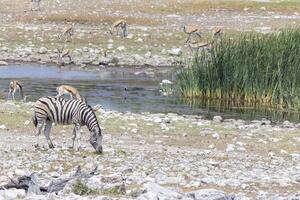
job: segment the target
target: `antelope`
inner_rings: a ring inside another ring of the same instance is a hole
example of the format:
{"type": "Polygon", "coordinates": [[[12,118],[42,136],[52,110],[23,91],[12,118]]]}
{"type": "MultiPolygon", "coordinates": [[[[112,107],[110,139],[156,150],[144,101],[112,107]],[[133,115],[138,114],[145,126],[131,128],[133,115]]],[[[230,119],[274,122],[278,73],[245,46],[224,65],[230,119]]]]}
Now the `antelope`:
{"type": "Polygon", "coordinates": [[[31,0],[31,11],[40,11],[41,10],[40,6],[41,0],[31,0]],[[34,7],[38,9],[33,9],[34,7]]]}
{"type": "Polygon", "coordinates": [[[113,35],[114,30],[116,33],[116,35],[119,35],[119,31],[121,28],[122,32],[121,32],[123,37],[126,37],[127,33],[127,22],[124,20],[118,20],[114,22],[110,30],[111,35],[113,35]]]}
{"type": "Polygon", "coordinates": [[[56,90],[58,94],[57,93],[57,98],[58,98],[64,95],[65,94],[69,94],[71,98],[72,99],[76,99],[81,100],[81,101],[86,103],[86,102],[85,98],[80,95],[78,90],[74,87],[69,85],[61,85],[57,87],[56,90]]]}
{"type": "Polygon", "coordinates": [[[64,47],[60,48],[62,49],[57,48],[58,53],[57,60],[57,64],[60,66],[64,66],[66,62],[65,60],[66,58],[68,59],[68,63],[72,63],[73,62],[72,59],[71,54],[70,56],[71,51],[69,49],[65,50],[64,51],[64,47]]]}
{"type": "Polygon", "coordinates": [[[200,30],[197,26],[191,25],[186,25],[184,26],[183,27],[183,32],[189,35],[188,36],[188,37],[185,43],[186,44],[188,44],[190,42],[192,34],[193,35],[195,35],[199,37],[199,38],[203,37],[201,36],[201,32],[200,30]]]}
{"type": "Polygon", "coordinates": [[[207,42],[193,43],[189,43],[188,45],[192,53],[193,52],[197,52],[201,49],[203,49],[210,50],[212,47],[215,41],[213,39],[211,42],[207,42]]]}
{"type": "Polygon", "coordinates": [[[100,54],[104,57],[107,57],[108,50],[105,48],[101,48],[100,50],[100,54]]]}
{"type": "Polygon", "coordinates": [[[220,38],[223,33],[223,32],[222,28],[218,27],[217,27],[213,29],[212,32],[212,38],[215,39],[220,38]]]}
{"type": "Polygon", "coordinates": [[[9,99],[10,96],[12,96],[12,99],[15,100],[15,96],[14,96],[16,91],[18,90],[20,95],[23,101],[24,100],[25,102],[26,98],[25,96],[24,98],[23,92],[23,88],[19,81],[15,80],[12,80],[9,85],[9,90],[7,99],[9,99]]]}
{"type": "Polygon", "coordinates": [[[66,42],[68,42],[72,41],[72,40],[74,33],[74,22],[73,24],[65,28],[62,33],[59,37],[60,38],[64,38],[66,42]]]}

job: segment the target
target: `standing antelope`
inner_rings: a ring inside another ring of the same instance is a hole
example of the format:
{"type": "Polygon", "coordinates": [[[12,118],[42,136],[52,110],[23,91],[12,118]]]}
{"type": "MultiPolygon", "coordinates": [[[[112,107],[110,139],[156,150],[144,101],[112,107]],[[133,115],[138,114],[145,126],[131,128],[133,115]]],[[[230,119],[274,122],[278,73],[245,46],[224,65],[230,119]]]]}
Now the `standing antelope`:
{"type": "Polygon", "coordinates": [[[110,30],[111,35],[113,35],[113,32],[116,32],[116,35],[119,35],[119,31],[121,28],[122,32],[121,32],[123,37],[126,37],[127,33],[127,22],[124,20],[118,20],[114,22],[110,30]]]}
{"type": "Polygon", "coordinates": [[[108,50],[105,48],[101,48],[100,51],[101,56],[106,57],[107,57],[108,50]]]}
{"type": "Polygon", "coordinates": [[[218,27],[217,27],[213,29],[212,32],[212,37],[213,39],[217,39],[221,37],[223,33],[223,32],[222,28],[218,27]]]}
{"type": "Polygon", "coordinates": [[[41,10],[40,6],[41,0],[31,0],[31,11],[40,11],[41,10]]]}
{"type": "Polygon", "coordinates": [[[191,25],[186,25],[184,26],[183,27],[183,32],[189,35],[188,36],[188,37],[185,43],[186,44],[188,44],[190,42],[192,34],[193,35],[195,35],[199,37],[199,38],[203,37],[201,36],[201,32],[200,30],[197,26],[191,25]]]}
{"type": "Polygon", "coordinates": [[[20,95],[22,99],[22,100],[26,101],[25,100],[23,93],[23,89],[22,86],[19,81],[15,80],[12,80],[9,85],[9,90],[7,99],[8,97],[8,100],[11,95],[12,97],[12,99],[15,100],[15,96],[14,96],[16,91],[18,90],[20,95]]]}
{"type": "Polygon", "coordinates": [[[83,101],[85,104],[86,102],[85,98],[80,95],[78,90],[76,88],[69,85],[61,85],[57,87],[56,90],[58,94],[57,93],[57,98],[58,98],[64,95],[65,94],[69,94],[72,100],[73,99],[77,99],[83,101]]]}
{"type": "Polygon", "coordinates": [[[35,103],[33,117],[33,122],[36,128],[37,144],[34,146],[39,147],[39,136],[44,126],[44,134],[46,138],[49,148],[55,148],[50,138],[50,134],[52,123],[59,124],[74,124],[73,134],[72,141],[73,139],[72,147],[76,150],[80,150],[80,128],[85,125],[89,130],[91,134],[89,141],[97,153],[102,153],[102,138],[101,129],[97,120],[97,118],[92,108],[88,105],[79,100],[73,99],[68,99],[53,97],[42,97],[35,103]],[[77,147],[75,147],[75,139],[77,142],[77,147]]]}
{"type": "Polygon", "coordinates": [[[59,36],[60,40],[62,38],[64,38],[64,41],[67,42],[71,42],[73,40],[74,30],[74,24],[75,26],[74,22],[73,24],[65,28],[61,34],[59,36]]]}
{"type": "Polygon", "coordinates": [[[71,51],[69,49],[65,50],[64,49],[64,45],[61,49],[57,48],[58,55],[57,56],[57,64],[60,66],[64,66],[66,62],[66,59],[65,61],[66,57],[68,60],[67,62],[70,63],[74,62],[72,60],[71,54],[70,56],[71,51]]]}

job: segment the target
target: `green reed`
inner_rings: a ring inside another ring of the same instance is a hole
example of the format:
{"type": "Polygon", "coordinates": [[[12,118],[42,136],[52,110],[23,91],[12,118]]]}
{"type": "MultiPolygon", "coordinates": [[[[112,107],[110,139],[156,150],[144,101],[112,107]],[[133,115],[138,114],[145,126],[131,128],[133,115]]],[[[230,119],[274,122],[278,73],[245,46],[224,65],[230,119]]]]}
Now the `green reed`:
{"type": "Polygon", "coordinates": [[[300,109],[300,28],[283,30],[276,33],[265,34],[251,33],[245,34],[233,39],[226,36],[213,44],[211,49],[200,51],[187,66],[179,70],[176,81],[179,92],[181,96],[189,98],[215,99],[252,104],[261,104],[281,108],[296,109],[300,109]]]}

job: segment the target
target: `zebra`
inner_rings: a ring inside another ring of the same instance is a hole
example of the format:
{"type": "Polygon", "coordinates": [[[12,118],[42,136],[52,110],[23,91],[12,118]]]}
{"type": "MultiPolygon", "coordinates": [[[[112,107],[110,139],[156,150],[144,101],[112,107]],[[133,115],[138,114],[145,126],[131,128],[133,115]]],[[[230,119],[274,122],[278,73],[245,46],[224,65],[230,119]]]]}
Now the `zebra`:
{"type": "Polygon", "coordinates": [[[39,145],[39,136],[44,125],[45,125],[44,134],[48,143],[49,148],[55,148],[50,138],[50,134],[52,123],[59,124],[74,124],[73,134],[72,141],[73,139],[72,147],[75,151],[80,149],[80,127],[86,125],[89,130],[91,134],[89,141],[97,153],[102,153],[102,138],[101,129],[98,123],[95,113],[91,107],[80,100],[74,99],[68,99],[57,97],[48,96],[46,97],[42,97],[38,99],[34,106],[33,120],[36,130],[37,142],[35,146],[38,147],[39,145]],[[77,142],[77,147],[75,147],[75,139],[77,142]]]}

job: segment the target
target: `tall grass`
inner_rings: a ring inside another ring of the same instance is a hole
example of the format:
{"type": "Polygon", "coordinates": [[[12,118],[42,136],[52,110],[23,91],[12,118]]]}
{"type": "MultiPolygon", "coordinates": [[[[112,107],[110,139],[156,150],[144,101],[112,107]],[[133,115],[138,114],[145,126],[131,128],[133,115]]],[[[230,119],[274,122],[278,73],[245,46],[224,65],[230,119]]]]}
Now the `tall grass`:
{"type": "Polygon", "coordinates": [[[177,75],[176,81],[181,95],[188,98],[217,99],[249,104],[259,104],[268,105],[280,108],[296,109],[300,109],[300,28],[283,30],[277,33],[267,34],[260,34],[254,33],[248,34],[244,34],[234,39],[224,38],[220,41],[214,44],[210,50],[200,52],[187,67],[181,69],[177,75]]]}

